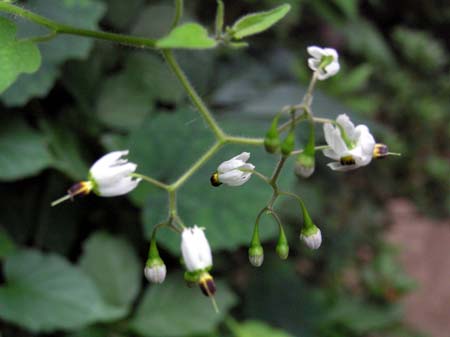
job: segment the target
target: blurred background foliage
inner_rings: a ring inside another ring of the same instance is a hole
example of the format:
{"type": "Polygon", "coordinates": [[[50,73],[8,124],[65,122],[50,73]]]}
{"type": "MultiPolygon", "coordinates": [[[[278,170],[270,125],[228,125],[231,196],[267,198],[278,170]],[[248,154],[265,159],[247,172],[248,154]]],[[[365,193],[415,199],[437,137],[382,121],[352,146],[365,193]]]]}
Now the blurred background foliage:
{"type": "MultiPolygon", "coordinates": [[[[285,262],[275,257],[276,227],[266,219],[262,224],[267,259],[261,269],[252,268],[247,261],[247,248],[256,214],[270,195],[269,188],[255,179],[239,189],[211,188],[207,179],[218,163],[249,147],[231,146],[223,150],[182,188],[179,199],[181,215],[188,224],[205,226],[214,251],[220,314],[215,314],[206,298],[183,284],[178,255],[179,238],[168,231],[160,236],[161,253],[169,271],[165,284],[148,286],[142,275],[150,230],[166,213],[166,195],[143,184],[128,197],[107,199],[91,196],[50,209],[49,204],[75,180],[84,179],[90,164],[108,150],[130,148],[132,160],[139,163],[139,171],[169,183],[190,166],[214,138],[189,103],[183,91],[158,54],[78,37],[63,36],[38,45],[42,55],[41,69],[33,75],[23,75],[1,95],[0,156],[0,257],[3,268],[0,277],[0,329],[2,337],[19,336],[123,337],[130,336],[157,337],[297,337],[420,336],[403,323],[401,297],[414,288],[414,282],[397,266],[395,249],[384,242],[383,233],[389,222],[384,213],[385,201],[401,195],[411,199],[429,216],[446,217],[450,211],[448,140],[450,135],[449,108],[450,94],[447,33],[450,25],[450,5],[446,1],[312,0],[287,0],[293,10],[275,28],[251,39],[249,48],[236,50],[220,48],[209,51],[176,53],[180,62],[225,129],[240,135],[263,136],[272,116],[282,105],[299,103],[311,74],[305,63],[307,45],[332,46],[339,51],[342,70],[337,76],[318,85],[313,106],[316,116],[334,117],[346,112],[357,122],[368,123],[378,139],[404,155],[400,158],[391,158],[345,175],[329,171],[320,153],[315,175],[307,181],[297,179],[288,167],[280,182],[301,194],[325,237],[320,251],[307,251],[298,240],[301,219],[295,202],[278,205],[288,229],[292,256],[285,262]]],[[[27,8],[67,24],[158,38],[168,32],[172,16],[172,1],[128,0],[29,0],[21,3],[27,8]]],[[[243,14],[279,6],[280,1],[226,0],[226,23],[230,24],[243,14]]],[[[184,21],[196,21],[214,27],[215,1],[187,0],[184,21]]],[[[253,161],[261,172],[269,173],[276,160],[261,149],[251,149],[253,161]]],[[[38,26],[15,18],[20,36],[36,36],[43,33],[38,26]]],[[[299,142],[307,138],[300,132],[299,142]]]]}

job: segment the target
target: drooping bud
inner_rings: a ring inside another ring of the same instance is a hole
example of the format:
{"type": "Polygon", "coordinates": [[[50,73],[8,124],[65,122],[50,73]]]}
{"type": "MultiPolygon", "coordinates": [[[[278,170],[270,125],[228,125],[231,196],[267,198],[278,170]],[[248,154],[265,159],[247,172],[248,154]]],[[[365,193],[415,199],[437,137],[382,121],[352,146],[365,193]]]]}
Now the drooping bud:
{"type": "Polygon", "coordinates": [[[310,177],[314,173],[315,167],[315,133],[314,124],[311,120],[310,125],[310,129],[308,142],[303,152],[298,155],[295,165],[295,173],[299,176],[306,178],[310,177]]]}
{"type": "Polygon", "coordinates": [[[279,257],[284,260],[288,258],[289,254],[289,247],[288,242],[286,236],[282,227],[280,227],[280,231],[278,241],[276,247],[276,251],[279,257]]]}
{"type": "Polygon", "coordinates": [[[248,252],[249,260],[252,265],[256,267],[260,267],[262,264],[264,260],[264,251],[259,238],[259,225],[258,223],[259,219],[258,219],[254,227],[253,235],[252,238],[248,252]]]}
{"type": "Polygon", "coordinates": [[[321,246],[322,238],[321,232],[319,228],[314,225],[313,226],[308,228],[304,227],[301,232],[300,239],[311,249],[317,249],[321,246]]]}
{"type": "Polygon", "coordinates": [[[303,213],[304,223],[303,227],[301,231],[300,238],[310,249],[317,249],[320,247],[322,240],[321,232],[319,228],[314,224],[303,202],[299,199],[301,208],[303,213]]]}
{"type": "Polygon", "coordinates": [[[267,133],[266,134],[264,141],[264,145],[267,152],[271,153],[275,153],[279,149],[280,145],[280,140],[279,136],[278,127],[279,114],[277,114],[274,118],[270,127],[267,133]]]}
{"type": "Polygon", "coordinates": [[[295,134],[294,130],[292,130],[288,133],[287,137],[284,140],[281,145],[281,151],[284,156],[289,156],[292,151],[294,150],[295,146],[295,134]]]}
{"type": "Polygon", "coordinates": [[[162,259],[158,258],[153,258],[155,259],[151,259],[147,260],[146,266],[144,270],[144,273],[146,278],[149,282],[154,283],[160,284],[164,282],[166,275],[166,267],[162,259]]]}
{"type": "Polygon", "coordinates": [[[248,254],[250,263],[255,267],[259,267],[263,264],[264,258],[264,254],[263,247],[260,245],[252,245],[249,249],[248,254]]]}
{"type": "Polygon", "coordinates": [[[156,283],[160,284],[160,283],[164,282],[166,275],[166,267],[163,261],[160,257],[156,241],[156,233],[154,233],[151,239],[148,257],[144,271],[145,276],[149,282],[156,283]]]}

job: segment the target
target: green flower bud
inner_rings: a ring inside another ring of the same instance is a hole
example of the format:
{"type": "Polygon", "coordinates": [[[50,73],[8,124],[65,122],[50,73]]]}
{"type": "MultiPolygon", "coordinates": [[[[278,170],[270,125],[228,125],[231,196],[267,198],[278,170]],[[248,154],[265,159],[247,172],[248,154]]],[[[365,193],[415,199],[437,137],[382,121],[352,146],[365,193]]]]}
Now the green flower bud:
{"type": "Polygon", "coordinates": [[[310,177],[313,174],[315,170],[315,157],[308,154],[304,152],[303,152],[299,154],[295,163],[295,174],[301,177],[306,178],[310,177]]]}
{"type": "Polygon", "coordinates": [[[284,260],[288,258],[289,254],[289,246],[283,229],[281,228],[280,227],[280,232],[276,248],[276,251],[279,257],[284,260]]]}
{"type": "Polygon", "coordinates": [[[260,245],[253,245],[249,248],[248,252],[249,260],[252,265],[256,267],[260,267],[263,263],[264,259],[264,251],[262,246],[260,245]]]}
{"type": "Polygon", "coordinates": [[[267,152],[272,153],[274,153],[279,149],[280,145],[280,141],[278,129],[278,125],[279,115],[277,115],[273,120],[271,126],[266,134],[264,141],[264,145],[267,152]]]}
{"type": "Polygon", "coordinates": [[[281,151],[283,155],[288,156],[294,150],[295,144],[295,135],[294,130],[291,130],[281,145],[281,151]]]}

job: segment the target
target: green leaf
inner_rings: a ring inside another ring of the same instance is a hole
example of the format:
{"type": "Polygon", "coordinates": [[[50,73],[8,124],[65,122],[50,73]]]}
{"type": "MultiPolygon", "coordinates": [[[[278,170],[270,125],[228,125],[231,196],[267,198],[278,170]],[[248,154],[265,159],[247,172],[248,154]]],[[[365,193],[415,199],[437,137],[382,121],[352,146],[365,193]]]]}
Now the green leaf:
{"type": "Polygon", "coordinates": [[[38,70],[41,63],[41,56],[38,48],[33,42],[24,40],[16,40],[16,29],[15,24],[0,16],[0,73],[2,74],[0,78],[0,94],[7,89],[17,78],[22,73],[32,73],[38,70]]]}
{"type": "Polygon", "coordinates": [[[60,329],[74,329],[91,323],[116,319],[122,314],[121,310],[106,305],[102,300],[94,284],[85,274],[58,255],[51,254],[45,255],[35,250],[23,250],[7,259],[4,267],[4,271],[7,282],[0,290],[0,317],[7,321],[15,323],[34,332],[48,332],[60,329]]]}
{"type": "Polygon", "coordinates": [[[247,15],[241,18],[234,24],[230,30],[231,36],[236,39],[241,39],[247,36],[257,34],[266,30],[271,27],[279,21],[290,11],[291,7],[289,4],[284,4],[269,11],[261,12],[247,15]]]}
{"type": "Polygon", "coordinates": [[[233,333],[236,337],[256,337],[254,336],[261,337],[292,337],[292,335],[285,332],[281,330],[274,328],[267,324],[261,321],[246,321],[241,323],[232,322],[230,326],[233,333]]]}
{"type": "Polygon", "coordinates": [[[83,250],[83,254],[79,262],[80,266],[91,278],[96,284],[103,298],[108,304],[125,309],[124,314],[128,309],[137,295],[141,285],[143,265],[139,260],[132,246],[126,241],[104,232],[96,232],[84,243],[83,250]]]}
{"type": "MultiPolygon", "coordinates": [[[[250,241],[256,214],[269,200],[271,193],[270,187],[255,177],[239,188],[233,188],[225,185],[215,188],[211,186],[209,179],[220,163],[244,151],[249,150],[247,146],[228,146],[218,153],[195,174],[180,190],[178,201],[180,215],[186,224],[204,226],[209,240],[214,249],[233,249],[250,241]]],[[[173,182],[198,159],[214,142],[212,134],[205,126],[203,120],[190,110],[181,110],[174,114],[162,114],[145,121],[141,128],[131,134],[127,148],[130,148],[130,160],[140,163],[138,171],[166,182],[173,182]],[[170,142],[167,141],[168,133],[173,136],[170,142]]],[[[144,187],[140,187],[131,195],[139,206],[144,206],[142,219],[148,238],[154,225],[165,220],[167,213],[167,194],[151,187],[146,199],[140,192],[144,187]]],[[[265,122],[240,119],[238,124],[233,120],[222,120],[223,124],[230,133],[257,136],[264,135],[268,126],[265,122]]],[[[261,148],[253,148],[250,161],[262,172],[269,175],[273,169],[276,160],[261,148]]],[[[176,255],[179,251],[179,237],[174,235],[169,231],[160,231],[161,244],[167,247],[176,255]]],[[[278,231],[270,219],[264,218],[268,223],[261,226],[263,240],[274,237],[278,231]]],[[[280,179],[282,186],[290,184],[295,177],[289,173],[289,163],[285,174],[280,179]]]]}
{"type": "MultiPolygon", "coordinates": [[[[93,39],[75,36],[61,35],[50,41],[43,43],[39,46],[42,56],[42,64],[39,70],[32,75],[23,75],[6,91],[1,96],[2,101],[8,106],[19,106],[24,104],[30,99],[34,97],[43,97],[50,91],[60,74],[60,67],[66,60],[73,59],[83,59],[87,57],[94,43],[93,39]]],[[[97,28],[97,23],[103,15],[106,6],[102,3],[94,0],[76,1],[69,2],[58,0],[48,0],[44,1],[36,0],[28,0],[27,7],[37,13],[48,17],[56,21],[66,24],[89,29],[93,29],[97,28]]],[[[22,20],[17,22],[19,35],[27,37],[48,34],[48,30],[44,28],[25,20],[22,20]]]]}
{"type": "Polygon", "coordinates": [[[196,23],[186,23],[175,28],[166,36],[160,39],[156,43],[156,47],[164,49],[167,48],[195,49],[203,49],[214,48],[217,44],[215,40],[209,37],[206,29],[200,25],[196,23]]]}
{"type": "Polygon", "coordinates": [[[42,135],[27,126],[23,120],[17,119],[13,119],[1,122],[0,131],[1,136],[0,140],[0,180],[9,181],[29,176],[35,175],[43,169],[51,165],[51,158],[42,135]]]}
{"type": "Polygon", "coordinates": [[[217,288],[216,299],[220,312],[216,314],[209,299],[203,295],[198,287],[192,288],[187,287],[180,273],[169,274],[168,279],[161,285],[150,287],[146,292],[139,306],[135,315],[131,321],[131,326],[132,330],[142,336],[149,337],[176,337],[206,334],[212,331],[224,318],[229,310],[237,301],[236,297],[225,283],[220,281],[217,282],[217,288]]]}
{"type": "Polygon", "coordinates": [[[15,244],[14,243],[7,232],[2,228],[0,228],[0,260],[10,255],[15,252],[16,248],[15,244]]]}

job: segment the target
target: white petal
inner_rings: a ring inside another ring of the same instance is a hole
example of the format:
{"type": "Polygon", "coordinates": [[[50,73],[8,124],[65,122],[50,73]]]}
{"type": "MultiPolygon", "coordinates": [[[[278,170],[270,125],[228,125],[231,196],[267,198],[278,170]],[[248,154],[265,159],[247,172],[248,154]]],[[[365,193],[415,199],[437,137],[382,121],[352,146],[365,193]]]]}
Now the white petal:
{"type": "Polygon", "coordinates": [[[318,249],[321,245],[322,241],[322,237],[320,229],[318,229],[318,232],[312,235],[308,236],[301,235],[300,237],[310,249],[318,249]]]}
{"type": "Polygon", "coordinates": [[[318,70],[320,64],[320,60],[315,59],[313,58],[309,58],[308,61],[308,65],[311,70],[316,71],[318,70]]]}
{"type": "Polygon", "coordinates": [[[332,170],[336,171],[345,172],[353,170],[359,167],[356,165],[343,165],[339,162],[331,162],[326,165],[332,169],[332,170]]]}
{"type": "Polygon", "coordinates": [[[100,196],[106,197],[110,197],[122,195],[126,194],[135,189],[141,180],[142,179],[137,179],[130,177],[125,177],[111,185],[98,185],[98,191],[100,196]]]}
{"type": "Polygon", "coordinates": [[[136,171],[137,165],[133,163],[122,164],[117,166],[113,166],[106,168],[101,171],[97,170],[95,175],[91,170],[91,174],[97,185],[100,186],[108,187],[117,183],[124,178],[136,171]]]}
{"type": "Polygon", "coordinates": [[[227,185],[232,186],[240,186],[242,185],[250,179],[251,175],[252,174],[248,172],[244,172],[237,170],[233,170],[222,174],[219,174],[219,181],[227,185]]]}
{"type": "Polygon", "coordinates": [[[127,150],[123,150],[125,151],[114,151],[105,155],[99,159],[91,166],[90,170],[91,174],[96,174],[99,172],[103,172],[105,168],[107,168],[116,163],[122,157],[128,155],[129,151],[127,150]]]}
{"type": "Polygon", "coordinates": [[[235,169],[240,167],[245,164],[245,163],[249,158],[251,153],[245,152],[242,153],[234,157],[229,160],[222,162],[219,166],[217,170],[220,173],[224,173],[235,169]]]}
{"type": "Polygon", "coordinates": [[[349,139],[354,140],[355,140],[355,127],[354,125],[346,114],[342,114],[337,117],[336,122],[342,127],[349,138],[349,139]]]}
{"type": "Polygon", "coordinates": [[[244,162],[248,162],[247,161],[250,157],[250,153],[248,152],[242,152],[242,153],[238,155],[231,159],[240,160],[244,162]]]}
{"type": "Polygon", "coordinates": [[[328,76],[329,77],[333,76],[339,72],[340,68],[340,66],[338,62],[333,62],[324,68],[328,76]]]}
{"type": "Polygon", "coordinates": [[[367,126],[365,125],[358,125],[355,130],[356,131],[357,143],[361,147],[364,154],[372,156],[375,145],[375,141],[367,126]]]}
{"type": "Polygon", "coordinates": [[[203,230],[195,226],[193,227],[184,229],[182,233],[182,237],[181,248],[183,257],[186,267],[188,271],[195,271],[203,269],[212,266],[212,255],[210,247],[203,230]]]}
{"type": "Polygon", "coordinates": [[[332,48],[324,48],[323,50],[323,54],[327,56],[332,56],[334,61],[337,61],[338,59],[338,54],[336,50],[332,48]]]}
{"type": "Polygon", "coordinates": [[[323,152],[323,153],[326,157],[336,160],[340,160],[340,157],[334,150],[330,149],[325,149],[321,151],[323,152]]]}
{"type": "Polygon", "coordinates": [[[310,46],[307,48],[307,52],[313,57],[319,60],[321,59],[324,54],[324,49],[321,48],[316,46],[310,46]]]}

